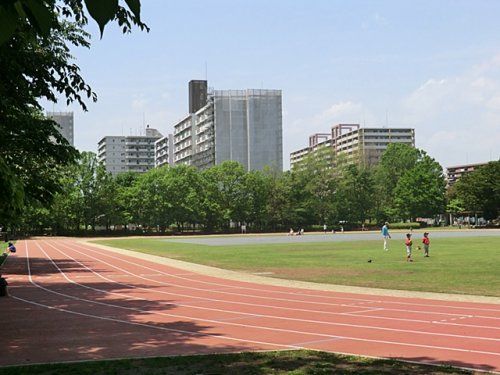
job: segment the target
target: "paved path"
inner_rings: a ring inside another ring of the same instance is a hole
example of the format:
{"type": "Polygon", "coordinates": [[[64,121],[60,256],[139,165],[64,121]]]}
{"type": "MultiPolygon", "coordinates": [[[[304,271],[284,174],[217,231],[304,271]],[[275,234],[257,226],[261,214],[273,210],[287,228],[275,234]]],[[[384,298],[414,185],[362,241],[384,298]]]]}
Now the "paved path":
{"type": "MultiPolygon", "coordinates": [[[[287,236],[286,234],[278,235],[247,235],[219,236],[194,236],[190,238],[174,239],[169,238],[164,240],[169,242],[190,243],[213,246],[236,245],[267,244],[297,243],[300,242],[337,242],[371,240],[382,240],[380,233],[371,232],[363,233],[356,233],[344,232],[346,233],[310,234],[306,234],[303,236],[287,236]]],[[[500,230],[476,230],[446,231],[434,231],[430,233],[430,238],[460,237],[493,236],[500,236],[500,230]]],[[[391,232],[392,239],[399,240],[404,239],[405,233],[401,232],[391,232]]],[[[413,232],[413,236],[420,238],[424,232],[420,230],[413,232]]]]}
{"type": "Polygon", "coordinates": [[[120,254],[68,239],[50,240],[21,241],[17,243],[18,253],[8,259],[3,271],[10,283],[12,297],[0,299],[2,321],[9,323],[2,325],[0,365],[113,358],[304,348],[389,358],[494,371],[500,371],[500,304],[458,302],[321,291],[263,285],[208,276],[120,254]]]}

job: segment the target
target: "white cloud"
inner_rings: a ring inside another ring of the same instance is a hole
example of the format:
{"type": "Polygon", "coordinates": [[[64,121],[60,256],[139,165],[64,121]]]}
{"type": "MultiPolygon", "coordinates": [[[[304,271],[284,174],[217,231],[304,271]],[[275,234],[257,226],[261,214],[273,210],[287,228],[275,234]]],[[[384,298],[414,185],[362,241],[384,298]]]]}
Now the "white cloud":
{"type": "Polygon", "coordinates": [[[141,96],[136,97],[132,100],[131,104],[131,108],[136,111],[141,111],[145,110],[149,101],[141,95],[141,96]]]}
{"type": "MultiPolygon", "coordinates": [[[[349,100],[345,100],[333,104],[317,114],[306,117],[297,117],[288,121],[289,116],[289,110],[283,110],[287,114],[283,124],[287,127],[284,133],[286,140],[284,144],[284,165],[286,169],[289,164],[289,155],[290,153],[307,145],[309,136],[315,133],[329,133],[332,126],[341,123],[353,123],[364,124],[362,123],[374,124],[376,120],[375,116],[360,103],[349,100]]],[[[303,103],[302,106],[307,105],[307,103],[303,103]]]]}
{"type": "Polygon", "coordinates": [[[378,13],[377,12],[372,15],[372,20],[373,18],[374,23],[380,26],[386,26],[388,23],[387,19],[378,13]]]}
{"type": "Polygon", "coordinates": [[[465,71],[455,76],[429,79],[403,99],[399,113],[403,123],[416,127],[417,146],[425,149],[445,166],[470,162],[478,162],[498,158],[500,154],[500,54],[465,71]]]}
{"type": "Polygon", "coordinates": [[[382,16],[380,13],[376,12],[372,14],[361,23],[361,28],[365,30],[366,30],[378,27],[384,27],[388,25],[388,21],[386,17],[382,16]]]}
{"type": "Polygon", "coordinates": [[[329,122],[339,120],[337,119],[348,117],[352,118],[353,117],[359,117],[360,114],[362,114],[362,107],[360,103],[355,103],[351,101],[342,101],[333,105],[321,113],[318,117],[319,120],[324,120],[329,122]]]}
{"type": "MultiPolygon", "coordinates": [[[[291,123],[287,124],[287,133],[294,136],[294,141],[300,137],[303,139],[302,143],[306,143],[308,135],[318,132],[328,132],[333,125],[340,123],[360,123],[365,116],[363,107],[361,103],[357,103],[350,101],[342,101],[332,105],[316,115],[305,118],[297,118],[291,121],[291,123]]],[[[285,111],[288,118],[288,111],[285,111]]]]}

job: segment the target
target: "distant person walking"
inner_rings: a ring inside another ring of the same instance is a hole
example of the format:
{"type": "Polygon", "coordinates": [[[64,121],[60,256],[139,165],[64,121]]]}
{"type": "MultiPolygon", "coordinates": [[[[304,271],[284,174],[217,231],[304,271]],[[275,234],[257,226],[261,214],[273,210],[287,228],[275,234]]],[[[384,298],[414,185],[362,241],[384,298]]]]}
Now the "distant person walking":
{"type": "Polygon", "coordinates": [[[325,223],[323,226],[324,234],[327,234],[327,226],[325,223]]]}
{"type": "Polygon", "coordinates": [[[385,222],[384,226],[383,226],[381,231],[384,241],[384,250],[387,251],[389,250],[388,245],[388,239],[391,239],[388,226],[390,224],[387,222],[385,222]]]}
{"type": "Polygon", "coordinates": [[[241,232],[242,234],[246,234],[247,232],[246,224],[242,224],[241,227],[241,232]]]}
{"type": "Polygon", "coordinates": [[[423,235],[422,244],[423,242],[424,250],[424,257],[429,257],[430,240],[428,236],[430,234],[427,232],[426,231],[423,235]]]}
{"type": "Polygon", "coordinates": [[[411,236],[413,236],[409,233],[407,233],[405,242],[407,258],[407,262],[413,262],[412,257],[411,259],[412,253],[412,243],[411,236]]]}

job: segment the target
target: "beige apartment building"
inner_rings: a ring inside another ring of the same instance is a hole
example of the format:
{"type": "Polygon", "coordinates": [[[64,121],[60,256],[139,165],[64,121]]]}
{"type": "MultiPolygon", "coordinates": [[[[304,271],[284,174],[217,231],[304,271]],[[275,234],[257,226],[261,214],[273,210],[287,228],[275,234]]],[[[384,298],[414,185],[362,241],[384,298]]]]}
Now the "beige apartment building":
{"type": "Polygon", "coordinates": [[[411,128],[361,128],[359,124],[337,124],[332,127],[330,133],[322,133],[314,134],[309,137],[309,146],[296,151],[290,154],[290,163],[291,169],[296,168],[308,155],[315,154],[321,149],[326,149],[331,148],[332,153],[325,153],[326,157],[331,157],[333,162],[333,158],[340,156],[344,157],[347,162],[368,166],[372,166],[377,164],[390,143],[402,143],[415,147],[415,131],[411,128]]]}

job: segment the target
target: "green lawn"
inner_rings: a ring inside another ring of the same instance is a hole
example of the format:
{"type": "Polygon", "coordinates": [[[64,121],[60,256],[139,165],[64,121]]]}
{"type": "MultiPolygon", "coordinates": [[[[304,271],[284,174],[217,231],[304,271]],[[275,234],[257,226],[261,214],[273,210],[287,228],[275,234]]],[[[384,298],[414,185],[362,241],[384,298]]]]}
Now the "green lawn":
{"type": "Polygon", "coordinates": [[[439,367],[406,363],[397,361],[338,355],[328,353],[302,350],[300,351],[291,351],[194,356],[120,360],[77,363],[67,364],[55,364],[0,368],[0,375],[35,375],[42,374],[67,375],[79,374],[83,375],[118,374],[174,374],[178,375],[215,374],[260,375],[267,374],[273,375],[296,374],[318,374],[415,374],[419,375],[436,374],[473,374],[469,371],[464,371],[447,367],[439,367]]]}
{"type": "Polygon", "coordinates": [[[432,240],[430,258],[424,258],[414,245],[414,263],[406,263],[404,246],[395,241],[391,242],[391,250],[387,252],[382,251],[380,241],[369,241],[318,243],[271,244],[219,246],[211,246],[170,242],[158,239],[120,239],[95,241],[101,244],[197,263],[228,269],[253,273],[260,272],[271,272],[273,277],[336,284],[394,289],[496,296],[500,296],[500,237],[449,238],[437,238],[432,240]]]}

